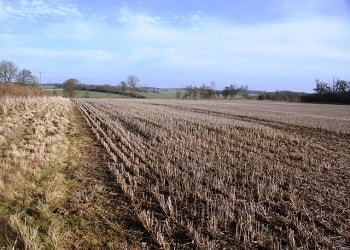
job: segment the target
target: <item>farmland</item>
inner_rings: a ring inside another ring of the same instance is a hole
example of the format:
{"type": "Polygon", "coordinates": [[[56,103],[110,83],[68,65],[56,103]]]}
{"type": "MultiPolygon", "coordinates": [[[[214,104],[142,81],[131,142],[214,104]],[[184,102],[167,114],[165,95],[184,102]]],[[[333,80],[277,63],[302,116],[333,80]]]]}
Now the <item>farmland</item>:
{"type": "Polygon", "coordinates": [[[187,249],[199,248],[208,249],[228,248],[249,249],[256,248],[279,249],[296,249],[345,248],[350,247],[350,112],[349,106],[310,105],[247,101],[212,101],[75,99],[76,103],[96,137],[103,146],[109,157],[108,167],[134,209],[135,215],[152,238],[157,247],[187,249]]]}
{"type": "Polygon", "coordinates": [[[124,197],[107,174],[103,156],[99,145],[95,145],[93,138],[80,113],[70,100],[65,98],[44,96],[40,91],[19,86],[3,86],[7,96],[0,96],[0,249],[103,249],[107,248],[118,249],[126,249],[139,244],[135,241],[143,236],[137,233],[137,229],[127,228],[123,226],[124,217],[131,224],[133,216],[126,206],[124,197]],[[118,225],[111,225],[110,220],[116,221],[118,225]]]}

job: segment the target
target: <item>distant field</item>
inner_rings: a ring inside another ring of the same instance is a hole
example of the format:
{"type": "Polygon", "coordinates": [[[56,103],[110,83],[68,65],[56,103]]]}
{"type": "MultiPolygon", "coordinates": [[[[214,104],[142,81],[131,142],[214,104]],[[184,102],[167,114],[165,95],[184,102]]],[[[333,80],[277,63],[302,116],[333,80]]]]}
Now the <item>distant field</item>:
{"type": "Polygon", "coordinates": [[[166,249],[303,249],[350,249],[350,109],[346,106],[294,104],[286,103],[247,101],[214,101],[75,99],[96,137],[104,147],[110,159],[109,168],[118,184],[128,197],[138,219],[149,233],[157,246],[166,249]]]}
{"type": "Polygon", "coordinates": [[[151,92],[143,93],[145,92],[140,92],[141,95],[143,95],[148,99],[175,99],[176,92],[165,92],[155,93],[151,92]]]}
{"type": "MultiPolygon", "coordinates": [[[[75,97],[78,98],[123,98],[123,96],[118,94],[107,93],[103,92],[89,91],[77,90],[76,93],[75,97]]],[[[56,94],[59,96],[63,96],[63,90],[61,89],[48,89],[44,91],[46,91],[52,94],[58,93],[56,94]]]]}
{"type": "MultiPolygon", "coordinates": [[[[130,98],[130,97],[125,96],[117,94],[107,93],[103,92],[89,91],[77,90],[76,93],[75,98],[114,98],[118,99],[125,98],[123,99],[130,98]]],[[[175,97],[175,92],[164,92],[158,93],[146,92],[148,93],[142,92],[138,92],[139,95],[145,96],[145,98],[150,99],[174,99],[175,97]]],[[[52,94],[57,93],[57,95],[62,96],[63,96],[63,90],[61,89],[43,89],[46,91],[52,94]]]]}
{"type": "Polygon", "coordinates": [[[162,100],[152,100],[153,105],[163,105],[169,107],[176,107],[180,110],[190,110],[197,113],[209,114],[237,118],[248,120],[251,118],[259,125],[268,124],[272,122],[279,123],[286,125],[293,125],[323,129],[336,132],[340,132],[350,134],[350,107],[346,105],[338,105],[312,104],[285,102],[246,100],[233,101],[231,100],[175,100],[170,101],[162,100]]]}

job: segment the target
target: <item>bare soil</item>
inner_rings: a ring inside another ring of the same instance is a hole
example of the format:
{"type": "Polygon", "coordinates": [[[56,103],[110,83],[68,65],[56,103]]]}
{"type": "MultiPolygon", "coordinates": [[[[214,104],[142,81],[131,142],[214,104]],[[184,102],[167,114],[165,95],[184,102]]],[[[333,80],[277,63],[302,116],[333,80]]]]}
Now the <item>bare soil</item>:
{"type": "Polygon", "coordinates": [[[75,107],[71,117],[71,128],[68,134],[71,145],[70,155],[66,170],[67,179],[70,180],[70,190],[66,204],[57,213],[64,215],[70,232],[67,236],[65,246],[68,249],[150,249],[152,244],[150,241],[151,237],[147,234],[134,214],[132,206],[121,190],[117,185],[107,166],[108,160],[104,151],[99,142],[94,139],[90,131],[78,110],[75,107]]]}
{"type": "Polygon", "coordinates": [[[130,200],[137,216],[158,246],[167,249],[296,249],[348,249],[350,244],[349,231],[349,178],[349,111],[346,107],[278,104],[263,103],[258,107],[256,102],[243,102],[131,100],[76,100],[76,104],[84,114],[89,125],[113,161],[109,166],[112,170],[116,180],[130,200]]]}

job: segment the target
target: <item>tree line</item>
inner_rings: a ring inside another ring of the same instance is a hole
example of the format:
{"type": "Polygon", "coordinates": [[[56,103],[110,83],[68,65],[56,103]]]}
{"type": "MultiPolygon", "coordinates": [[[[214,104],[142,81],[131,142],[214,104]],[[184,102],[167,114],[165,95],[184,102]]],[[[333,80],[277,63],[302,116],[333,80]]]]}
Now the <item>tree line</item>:
{"type": "MultiPolygon", "coordinates": [[[[297,93],[289,91],[277,91],[274,93],[264,93],[257,98],[261,100],[269,99],[274,100],[311,102],[322,103],[329,103],[350,104],[350,81],[338,79],[333,79],[332,83],[325,83],[316,78],[315,83],[314,94],[301,95],[297,93]]],[[[139,81],[138,77],[134,75],[130,75],[126,80],[121,81],[119,85],[115,86],[107,85],[88,85],[80,83],[77,79],[71,78],[63,82],[62,86],[64,95],[68,97],[74,97],[77,90],[94,91],[121,94],[119,95],[135,98],[146,98],[139,93],[143,90],[138,85],[139,81]]],[[[243,85],[239,86],[232,83],[221,90],[215,90],[216,82],[212,81],[208,84],[203,84],[198,87],[190,85],[186,86],[182,91],[178,90],[176,93],[176,98],[189,99],[211,99],[223,97],[225,99],[233,99],[237,96],[248,97],[248,85],[243,85]]],[[[16,83],[20,85],[39,86],[38,79],[29,69],[20,69],[13,61],[3,60],[0,63],[0,83],[16,83]]]]}
{"type": "Polygon", "coordinates": [[[302,100],[303,102],[326,103],[327,103],[350,104],[350,81],[338,79],[333,79],[332,83],[329,83],[323,82],[316,78],[315,83],[316,85],[314,89],[315,93],[302,96],[302,100]]]}
{"type": "Polygon", "coordinates": [[[226,99],[234,99],[236,95],[237,96],[239,95],[245,97],[249,96],[248,95],[248,86],[246,85],[237,86],[239,85],[229,84],[231,85],[227,86],[222,90],[215,90],[216,83],[212,80],[209,85],[205,84],[200,85],[199,87],[190,85],[186,86],[183,90],[183,91],[178,90],[176,93],[176,98],[179,99],[211,99],[224,97],[222,98],[226,99]]]}
{"type": "Polygon", "coordinates": [[[129,75],[126,80],[121,81],[119,85],[115,86],[105,84],[103,85],[96,85],[82,84],[79,80],[72,78],[65,81],[62,86],[63,88],[63,92],[64,96],[73,98],[76,94],[76,90],[81,90],[87,92],[86,97],[88,96],[88,91],[92,91],[109,93],[118,94],[128,97],[135,98],[145,98],[143,95],[139,94],[139,90],[140,90],[138,85],[139,81],[138,77],[134,75],[129,75]]]}
{"type": "Polygon", "coordinates": [[[37,77],[33,75],[31,71],[27,69],[22,69],[20,70],[16,64],[14,62],[6,60],[2,60],[0,63],[0,82],[7,83],[16,83],[22,85],[38,86],[38,81],[37,77]]]}
{"type": "MultiPolygon", "coordinates": [[[[67,97],[75,97],[77,89],[78,90],[95,91],[113,93],[119,94],[130,97],[137,98],[144,98],[144,96],[138,93],[139,87],[138,85],[139,81],[138,77],[134,75],[130,75],[125,81],[121,81],[118,86],[104,85],[88,85],[81,83],[78,79],[72,78],[67,79],[61,84],[53,84],[63,88],[63,95],[67,97]]],[[[2,60],[0,63],[0,83],[15,83],[20,85],[31,86],[39,87],[39,80],[30,70],[26,69],[19,69],[17,65],[13,62],[8,60],[2,60]]]]}
{"type": "Polygon", "coordinates": [[[277,91],[273,92],[267,92],[263,93],[258,96],[258,100],[270,100],[275,101],[294,102],[301,102],[301,97],[306,94],[305,93],[289,91],[277,91]]]}
{"type": "MultiPolygon", "coordinates": [[[[106,85],[90,85],[81,83],[78,79],[72,78],[67,79],[61,84],[53,84],[63,88],[63,95],[67,97],[74,97],[77,90],[81,90],[86,91],[88,96],[88,91],[102,92],[119,94],[127,97],[138,98],[145,98],[145,96],[139,93],[145,91],[146,88],[140,88],[138,84],[140,79],[134,75],[129,75],[127,79],[120,82],[118,86],[106,85]]],[[[244,85],[240,86],[232,84],[228,85],[222,90],[215,90],[216,82],[211,81],[209,85],[203,83],[200,87],[189,85],[182,91],[177,91],[176,98],[191,99],[207,99],[220,98],[221,96],[226,99],[233,99],[238,95],[246,97],[248,94],[248,86],[244,85]]],[[[19,70],[18,66],[13,61],[3,60],[0,63],[0,82],[11,83],[16,83],[22,85],[39,86],[38,79],[30,70],[26,69],[19,70]]]]}

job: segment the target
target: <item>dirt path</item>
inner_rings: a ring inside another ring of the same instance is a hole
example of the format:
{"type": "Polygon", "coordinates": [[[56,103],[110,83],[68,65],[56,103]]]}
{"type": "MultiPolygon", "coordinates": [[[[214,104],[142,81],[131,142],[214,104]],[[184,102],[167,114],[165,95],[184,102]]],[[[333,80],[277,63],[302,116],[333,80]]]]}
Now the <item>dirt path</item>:
{"type": "Polygon", "coordinates": [[[70,229],[70,233],[68,233],[65,248],[70,249],[150,249],[151,242],[149,242],[150,237],[145,233],[141,223],[137,219],[134,215],[133,210],[128,201],[110,173],[107,166],[108,161],[102,147],[93,137],[83,118],[75,106],[70,117],[71,125],[68,135],[71,145],[69,160],[67,163],[66,173],[67,177],[70,181],[70,191],[68,195],[68,200],[64,207],[59,212],[67,217],[67,223],[70,229]]]}

